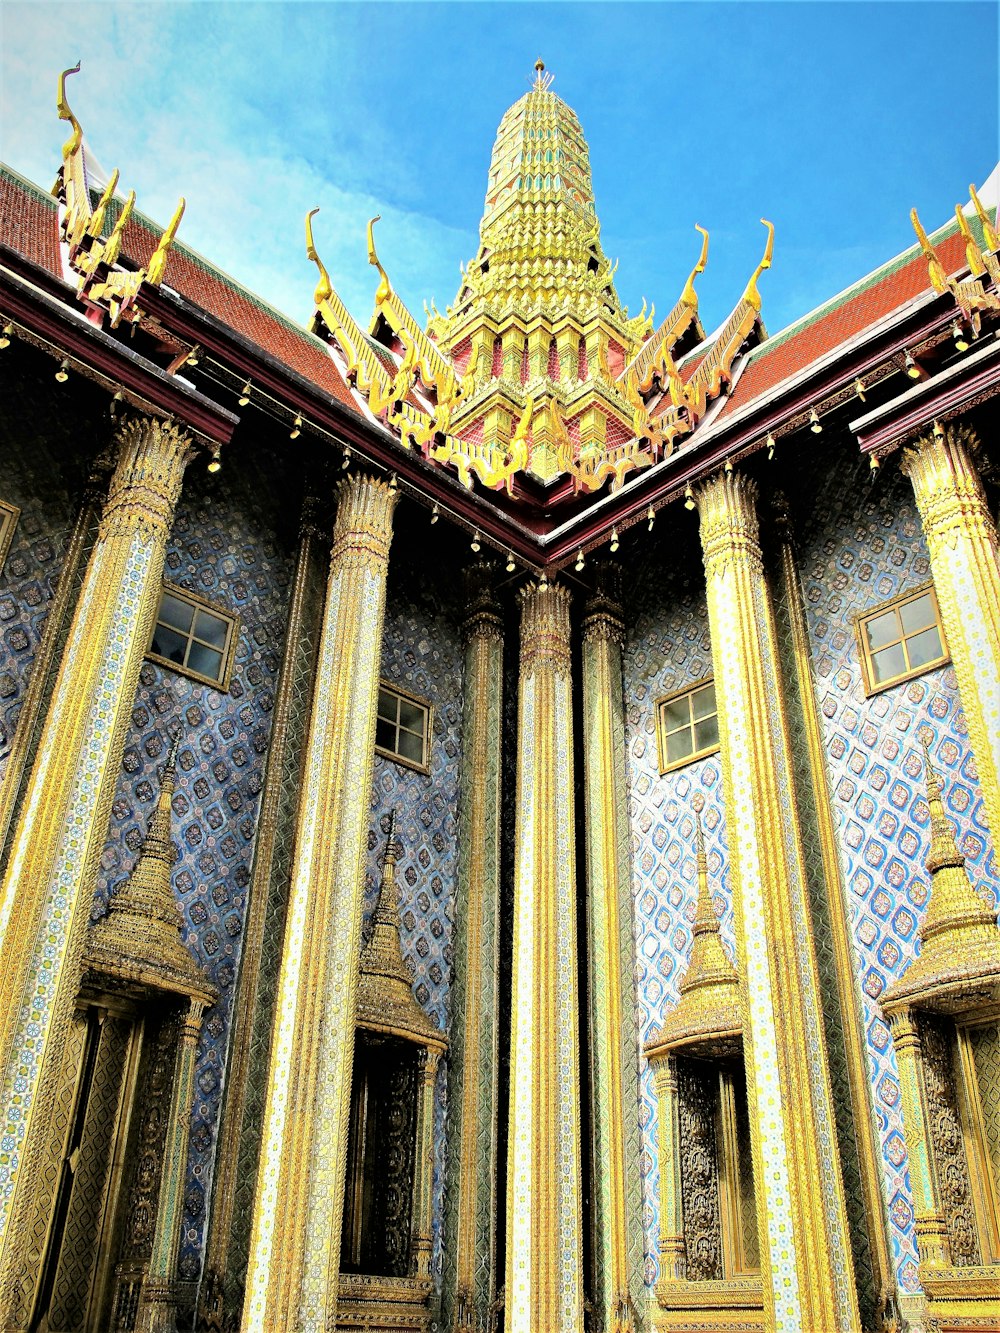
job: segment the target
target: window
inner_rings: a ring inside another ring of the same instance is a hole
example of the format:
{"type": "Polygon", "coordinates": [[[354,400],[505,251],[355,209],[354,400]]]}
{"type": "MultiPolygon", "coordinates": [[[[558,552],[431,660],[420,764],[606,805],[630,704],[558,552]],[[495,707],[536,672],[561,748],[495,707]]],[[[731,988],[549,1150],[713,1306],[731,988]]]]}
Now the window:
{"type": "Polygon", "coordinates": [[[957,1024],[960,1105],[963,1134],[966,1144],[974,1214],[979,1242],[980,1262],[990,1265],[1000,1263],[1000,1025],[996,1020],[983,1022],[981,1017],[962,1017],[957,1024]]]}
{"type": "Polygon", "coordinates": [[[857,619],[857,628],[866,691],[869,695],[926,671],[947,661],[949,656],[941,624],[937,602],[932,586],[927,585],[879,607],[857,619]]]}
{"type": "Polygon", "coordinates": [[[382,682],[379,690],[376,731],[376,749],[394,760],[423,771],[428,769],[428,742],[430,727],[430,705],[403,693],[382,682]]]}
{"type": "Polygon", "coordinates": [[[189,592],[165,583],[148,657],[179,670],[201,681],[227,689],[236,645],[237,618],[222,612],[189,592]]]}
{"type": "Polygon", "coordinates": [[[657,701],[657,730],[660,770],[664,773],[719,749],[718,721],[714,681],[708,678],[657,701]]]}
{"type": "Polygon", "coordinates": [[[0,572],[2,572],[20,514],[20,508],[0,500],[0,572]]]}

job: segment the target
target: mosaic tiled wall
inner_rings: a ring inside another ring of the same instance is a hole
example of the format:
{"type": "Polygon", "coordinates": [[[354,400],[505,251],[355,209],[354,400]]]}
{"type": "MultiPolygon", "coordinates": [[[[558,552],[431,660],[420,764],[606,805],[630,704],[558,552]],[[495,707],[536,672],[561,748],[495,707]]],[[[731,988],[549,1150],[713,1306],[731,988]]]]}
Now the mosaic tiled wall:
{"type": "Polygon", "coordinates": [[[172,878],[184,919],[186,940],[222,995],[207,1014],[198,1051],[180,1263],[182,1277],[193,1279],[200,1275],[206,1202],[211,1184],[234,980],[238,963],[275,686],[283,650],[288,587],[293,567],[297,497],[288,497],[279,471],[250,458],[212,478],[196,465],[188,471],[166,557],[165,578],[240,616],[238,643],[230,687],[226,694],[148,661],[144,663],[92,912],[99,915],[108,894],[131,870],[155,801],[168,736],[181,732],[173,832],[180,855],[172,878]]]}
{"type": "Polygon", "coordinates": [[[62,411],[51,392],[51,371],[39,386],[31,376],[21,380],[16,368],[5,361],[5,374],[10,371],[9,390],[3,394],[0,409],[0,499],[21,509],[8,556],[0,574],[0,777],[3,771],[24,695],[62,565],[65,545],[80,505],[83,461],[78,455],[80,437],[103,443],[110,432],[110,420],[89,417],[84,396],[82,417],[78,422],[62,411]]]}
{"type": "MultiPolygon", "coordinates": [[[[403,954],[414,971],[414,994],[428,1016],[447,1032],[450,1019],[450,988],[457,847],[456,816],[459,786],[463,651],[457,611],[430,576],[422,573],[406,554],[390,562],[382,662],[383,679],[429,702],[433,708],[429,774],[420,773],[376,753],[372,797],[373,814],[365,898],[366,921],[374,909],[380,873],[378,862],[383,850],[390,809],[396,809],[396,834],[403,846],[397,869],[403,954]]],[[[442,1061],[436,1088],[435,1151],[433,1194],[434,1274],[440,1283],[445,1133],[446,1069],[442,1061]]]]}
{"type": "MultiPolygon", "coordinates": [[[[660,777],[655,729],[655,701],[713,673],[700,554],[692,525],[689,560],[678,561],[678,548],[684,539],[674,534],[668,548],[644,546],[642,563],[632,567],[630,593],[626,606],[627,639],[623,656],[631,838],[634,886],[639,1037],[644,1044],[662,1023],[665,1009],[675,1001],[691,947],[696,891],[694,810],[701,807],[710,879],[726,945],[733,947],[732,905],[728,879],[728,855],[722,808],[721,768],[717,756],[710,756],[660,777]],[[684,566],[693,570],[691,577],[675,571],[684,566]]],[[[656,1098],[651,1073],[643,1058],[640,1065],[640,1121],[642,1140],[643,1215],[646,1283],[652,1287],[657,1277],[659,1175],[656,1098]]]]}
{"type": "Polygon", "coordinates": [[[931,732],[933,760],[946,781],[945,801],[972,879],[996,903],[1000,895],[996,856],[988,833],[953,668],[944,666],[866,700],[851,616],[930,580],[929,561],[910,485],[894,464],[884,467],[873,487],[865,469],[849,456],[812,475],[816,489],[797,524],[800,565],[843,872],[848,891],[892,1241],[899,1283],[904,1293],[917,1290],[916,1253],[898,1077],[889,1034],[877,999],[913,958],[929,885],[924,863],[930,846],[919,735],[931,732]]]}

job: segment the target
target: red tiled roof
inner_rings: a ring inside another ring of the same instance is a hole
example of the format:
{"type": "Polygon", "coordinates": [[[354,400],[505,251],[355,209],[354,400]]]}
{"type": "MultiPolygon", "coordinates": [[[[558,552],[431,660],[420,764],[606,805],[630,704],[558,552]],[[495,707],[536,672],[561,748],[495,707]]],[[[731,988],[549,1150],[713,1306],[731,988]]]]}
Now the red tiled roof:
{"type": "MultiPolygon", "coordinates": [[[[163,285],[170,288],[332,396],[360,416],[360,411],[324,344],[305,330],[282,318],[247,290],[202,260],[176,240],[169,253],[163,285]]],[[[139,266],[147,265],[160,236],[133,215],[126,225],[122,253],[139,266]]]]}
{"type": "Polygon", "coordinates": [[[54,276],[61,276],[61,263],[58,240],[57,217],[57,205],[54,199],[5,167],[0,169],[0,241],[54,276]]]}
{"type": "MultiPolygon", "coordinates": [[[[799,372],[912,299],[930,290],[927,261],[915,246],[901,258],[859,285],[831,308],[815,317],[806,316],[799,326],[793,325],[787,336],[780,334],[765,343],[753,354],[719,417],[728,415],[769,391],[789,377],[799,372]]],[[[933,240],[946,271],[952,273],[966,265],[964,242],[956,227],[946,238],[933,240]]]]}

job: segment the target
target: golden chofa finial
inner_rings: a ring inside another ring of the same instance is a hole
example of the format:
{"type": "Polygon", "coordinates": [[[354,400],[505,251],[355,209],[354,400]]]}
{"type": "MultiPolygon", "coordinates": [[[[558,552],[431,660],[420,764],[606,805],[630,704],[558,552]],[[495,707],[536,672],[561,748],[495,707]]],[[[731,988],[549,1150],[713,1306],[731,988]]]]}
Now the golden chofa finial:
{"type": "Polygon", "coordinates": [[[936,292],[943,293],[948,287],[946,272],[920,221],[916,208],[912,208],[910,212],[910,219],[922,251],[927,261],[931,285],[936,292]]]}
{"type": "Polygon", "coordinates": [[[61,72],[58,83],[57,108],[59,118],[70,122],[73,132],[70,138],[62,149],[64,158],[71,156],[79,149],[82,138],[82,128],[69,106],[66,96],[66,79],[68,75],[79,73],[82,68],[79,60],[76,65],[61,72]]]}
{"type": "Polygon", "coordinates": [[[182,196],[167,228],[162,235],[158,244],[152,256],[147,270],[146,281],[153,286],[159,286],[165,274],[169,253],[186,206],[186,199],[182,196]]]}
{"type": "Polygon", "coordinates": [[[961,205],[956,205],[955,213],[960,233],[965,244],[967,264],[973,277],[982,276],[987,271],[977,242],[971,231],[968,219],[964,213],[961,205]]]}
{"type": "Polygon", "coordinates": [[[771,267],[774,236],[774,227],[772,223],[762,217],[761,222],[768,230],[768,237],[763,257],[750,279],[745,290],[743,298],[759,313],[761,307],[761,299],[757,287],[758,280],[762,273],[771,267]]]}
{"type": "Polygon", "coordinates": [[[375,304],[377,308],[384,304],[389,298],[392,293],[392,288],[385,270],[379,260],[376,252],[374,240],[374,224],[382,219],[380,214],[369,220],[367,232],[368,244],[368,263],[378,269],[380,280],[375,297],[375,304]]]}
{"type": "Polygon", "coordinates": [[[320,275],[314,294],[314,304],[319,307],[332,296],[333,290],[327,270],[318,255],[313,239],[312,220],[313,216],[321,210],[317,207],[307,213],[305,220],[306,246],[306,252],[307,258],[316,264],[320,275]]]}
{"type": "Polygon", "coordinates": [[[698,298],[694,286],[694,279],[705,270],[708,255],[709,235],[708,231],[699,225],[695,224],[696,231],[700,232],[703,238],[701,252],[699,259],[688,278],[680,298],[682,303],[697,311],[698,305],[698,298]]]}
{"type": "Polygon", "coordinates": [[[980,200],[975,186],[970,184],[970,197],[983,228],[985,244],[985,248],[989,251],[994,252],[1000,249],[1000,237],[986,210],[980,200]]]}

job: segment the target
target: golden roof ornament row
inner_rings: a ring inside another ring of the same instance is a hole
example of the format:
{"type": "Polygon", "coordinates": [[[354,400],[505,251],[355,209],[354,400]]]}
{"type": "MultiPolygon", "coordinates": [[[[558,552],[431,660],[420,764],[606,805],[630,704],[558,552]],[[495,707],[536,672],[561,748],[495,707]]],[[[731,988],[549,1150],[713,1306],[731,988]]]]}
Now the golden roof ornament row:
{"type": "Polygon", "coordinates": [[[972,231],[962,205],[956,205],[955,212],[959,229],[965,243],[966,262],[971,274],[968,278],[959,279],[949,276],[937,252],[921,223],[916,208],[911,209],[910,218],[921,249],[927,261],[930,284],[938,294],[951,293],[964,318],[978,335],[981,310],[999,311],[1000,304],[1000,237],[980,199],[974,185],[970,185],[970,198],[982,228],[984,244],[981,248],[972,231]]]}
{"type": "Polygon", "coordinates": [[[168,256],[185,208],[183,196],[168,226],[161,236],[147,265],[137,270],[118,268],[124,232],[134,210],[135,191],[129,192],[115,225],[107,238],[102,237],[106,213],[118,185],[119,171],[114,171],[96,205],[92,204],[86,169],[85,148],[82,127],[70,108],[66,95],[66,76],[80,72],[80,62],[74,67],[61,72],[58,83],[57,108],[59,118],[70,123],[73,131],[62,149],[63,161],[52,192],[64,205],[61,221],[61,236],[66,245],[69,265],[77,275],[80,295],[92,303],[106,307],[110,311],[112,327],[117,327],[123,318],[135,321],[139,314],[136,303],[142,285],[159,286],[165,274],[168,256]]]}

